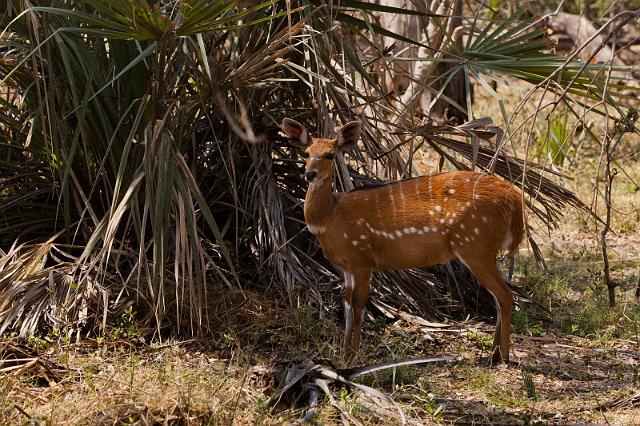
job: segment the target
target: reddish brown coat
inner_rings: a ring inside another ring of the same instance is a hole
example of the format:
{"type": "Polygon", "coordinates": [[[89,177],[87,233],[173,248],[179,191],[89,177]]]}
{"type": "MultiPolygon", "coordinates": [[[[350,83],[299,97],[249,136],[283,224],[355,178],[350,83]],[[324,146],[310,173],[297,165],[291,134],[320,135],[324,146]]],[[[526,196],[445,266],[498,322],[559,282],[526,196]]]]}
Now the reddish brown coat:
{"type": "Polygon", "coordinates": [[[331,193],[331,181],[324,180],[310,185],[305,202],[305,215],[309,229],[317,236],[326,258],[344,270],[369,266],[375,270],[388,269],[403,269],[441,264],[456,258],[456,254],[470,250],[496,254],[500,249],[515,250],[522,241],[522,195],[512,186],[497,177],[471,172],[451,172],[416,178],[371,188],[359,189],[346,193],[331,193]],[[333,198],[332,202],[317,201],[328,196],[333,198]],[[326,211],[326,205],[333,205],[332,211],[326,211]]]}
{"type": "Polygon", "coordinates": [[[481,283],[494,297],[498,314],[494,339],[494,361],[508,361],[509,355],[513,293],[497,268],[496,257],[501,249],[516,251],[524,236],[523,198],[520,191],[497,177],[473,172],[450,172],[416,178],[372,188],[360,189],[346,193],[332,193],[333,159],[336,152],[355,145],[360,137],[360,125],[356,122],[349,123],[340,129],[336,139],[311,138],[305,128],[294,120],[285,119],[282,126],[292,144],[304,148],[307,157],[305,177],[309,182],[304,208],[305,220],[310,231],[316,235],[327,259],[343,270],[345,275],[345,316],[346,320],[344,344],[345,353],[354,353],[359,349],[362,320],[368,296],[371,275],[374,270],[414,268],[444,263],[456,258],[465,264],[481,283]]]}

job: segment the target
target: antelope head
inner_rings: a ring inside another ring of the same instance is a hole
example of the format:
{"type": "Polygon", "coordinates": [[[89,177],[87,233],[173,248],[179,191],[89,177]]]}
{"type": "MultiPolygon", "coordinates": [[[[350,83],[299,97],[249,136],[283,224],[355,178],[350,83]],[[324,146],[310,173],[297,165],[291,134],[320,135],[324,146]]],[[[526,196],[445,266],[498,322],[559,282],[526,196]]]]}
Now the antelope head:
{"type": "Polygon", "coordinates": [[[354,147],[358,142],[361,132],[361,127],[359,122],[355,121],[347,123],[338,131],[336,139],[322,138],[315,138],[311,137],[305,127],[293,119],[285,118],[282,123],[282,128],[289,138],[292,145],[305,149],[303,154],[306,162],[305,179],[310,183],[326,179],[331,179],[333,172],[333,161],[337,152],[354,147]]]}

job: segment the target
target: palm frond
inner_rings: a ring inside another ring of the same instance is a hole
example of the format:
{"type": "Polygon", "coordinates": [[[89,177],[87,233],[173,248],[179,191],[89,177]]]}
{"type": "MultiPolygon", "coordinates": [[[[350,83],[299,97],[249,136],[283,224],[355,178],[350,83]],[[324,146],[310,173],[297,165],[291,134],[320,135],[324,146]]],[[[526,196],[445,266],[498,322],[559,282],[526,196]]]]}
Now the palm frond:
{"type": "MultiPolygon", "coordinates": [[[[78,3],[34,1],[32,7],[17,5],[0,20],[6,30],[0,44],[1,85],[12,92],[0,98],[0,196],[0,247],[6,252],[0,273],[2,304],[0,327],[27,333],[54,324],[64,332],[91,331],[131,304],[162,333],[167,326],[178,332],[199,333],[209,328],[207,305],[212,285],[258,288],[293,306],[312,301],[325,310],[324,295],[336,292],[342,277],[322,256],[312,235],[305,228],[301,204],[306,188],[299,153],[286,145],[277,126],[286,115],[298,118],[316,135],[331,136],[336,122],[360,119],[363,123],[363,149],[337,160],[337,189],[346,190],[363,181],[404,179],[417,173],[412,154],[426,146],[458,168],[480,168],[514,181],[529,195],[531,211],[553,227],[567,206],[586,207],[557,182],[563,176],[515,155],[503,142],[516,143],[516,134],[505,110],[506,137],[494,145],[483,141],[501,136],[495,123],[482,120],[455,126],[437,126],[424,119],[442,100],[472,119],[476,113],[471,95],[456,97],[447,91],[453,84],[491,88],[491,81],[513,77],[540,91],[551,90],[567,104],[593,106],[600,102],[615,104],[627,89],[603,78],[605,65],[574,62],[549,54],[550,41],[517,17],[491,22],[480,8],[467,18],[449,1],[431,4],[434,9],[410,7],[403,9],[356,1],[294,7],[282,1],[263,1],[241,11],[230,1],[198,0],[162,1],[92,0],[78,3]],[[406,94],[393,93],[387,84],[394,65],[402,61],[421,64],[406,94]],[[415,38],[387,28],[380,17],[391,14],[417,20],[421,31],[415,38]],[[404,56],[394,50],[395,44],[410,53],[404,56]],[[424,104],[419,97],[426,92],[430,98],[424,104]]],[[[447,293],[446,270],[378,273],[371,306],[388,315],[398,315],[398,306],[414,315],[442,318],[450,314],[455,291],[447,293]]]]}

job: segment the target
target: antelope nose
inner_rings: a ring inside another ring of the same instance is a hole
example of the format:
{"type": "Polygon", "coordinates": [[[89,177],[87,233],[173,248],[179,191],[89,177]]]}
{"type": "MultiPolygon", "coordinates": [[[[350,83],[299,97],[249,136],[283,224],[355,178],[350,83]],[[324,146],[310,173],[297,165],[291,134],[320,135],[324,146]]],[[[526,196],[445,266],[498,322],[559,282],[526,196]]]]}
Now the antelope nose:
{"type": "Polygon", "coordinates": [[[309,182],[313,181],[316,177],[318,172],[311,170],[305,172],[305,179],[309,182]]]}

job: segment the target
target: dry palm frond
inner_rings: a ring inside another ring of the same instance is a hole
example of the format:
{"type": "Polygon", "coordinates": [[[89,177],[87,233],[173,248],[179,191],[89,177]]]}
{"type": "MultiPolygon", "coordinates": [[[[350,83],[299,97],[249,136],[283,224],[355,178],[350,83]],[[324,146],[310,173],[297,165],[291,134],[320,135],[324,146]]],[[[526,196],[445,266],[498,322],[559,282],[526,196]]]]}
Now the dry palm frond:
{"type": "Polygon", "coordinates": [[[331,405],[338,410],[344,422],[356,424],[361,424],[348,410],[337,401],[334,395],[334,388],[348,387],[355,390],[364,398],[368,400],[372,411],[380,415],[384,418],[399,418],[402,424],[406,424],[406,418],[400,407],[391,397],[376,389],[353,381],[358,377],[383,370],[412,365],[420,365],[437,362],[451,362],[455,360],[452,356],[439,356],[402,360],[397,360],[371,365],[341,369],[310,360],[302,362],[290,362],[274,366],[272,373],[279,388],[270,398],[268,405],[273,407],[285,401],[289,404],[307,398],[309,409],[304,416],[303,420],[308,421],[312,420],[318,407],[319,397],[324,394],[328,399],[331,405]]]}
{"type": "Polygon", "coordinates": [[[9,329],[17,331],[21,337],[31,336],[42,330],[45,323],[55,332],[69,336],[75,334],[80,337],[81,333],[91,331],[96,324],[103,324],[107,319],[107,314],[117,316],[133,303],[132,298],[120,297],[124,289],[119,278],[110,274],[98,279],[97,274],[87,274],[81,281],[75,272],[77,268],[73,257],[51,242],[42,244],[14,246],[0,261],[0,334],[9,329]]]}
{"type": "Polygon", "coordinates": [[[26,345],[14,342],[6,341],[0,341],[0,374],[7,375],[17,375],[28,374],[32,377],[49,385],[59,381],[63,378],[68,369],[63,366],[59,365],[49,360],[47,356],[39,353],[34,349],[26,345]]]}
{"type": "Polygon", "coordinates": [[[565,177],[549,168],[506,154],[501,146],[503,131],[492,122],[491,118],[483,118],[457,126],[448,126],[436,125],[429,123],[411,131],[415,135],[421,136],[427,143],[459,169],[473,169],[477,167],[484,171],[496,174],[515,184],[524,190],[531,198],[527,205],[542,221],[550,227],[557,226],[562,210],[568,205],[582,209],[593,214],[589,208],[577,198],[574,193],[559,185],[541,174],[546,172],[560,177],[565,177]],[[493,136],[496,138],[495,147],[480,146],[480,140],[486,140],[493,136]],[[470,166],[458,161],[450,152],[458,154],[470,162],[470,166]],[[454,139],[449,136],[456,136],[469,138],[471,143],[454,139]],[[538,207],[536,203],[542,206],[543,210],[538,207]],[[446,147],[449,151],[441,149],[446,147]]]}
{"type": "Polygon", "coordinates": [[[274,271],[272,279],[277,280],[281,289],[285,291],[284,295],[289,298],[289,303],[293,306],[293,298],[296,294],[296,283],[311,282],[317,270],[303,266],[304,257],[295,252],[293,240],[300,238],[304,228],[290,211],[297,206],[298,200],[286,194],[278,186],[274,178],[273,168],[273,161],[264,146],[252,148],[253,168],[249,175],[253,177],[245,204],[248,210],[255,215],[255,230],[252,243],[258,250],[259,267],[256,272],[260,274],[264,268],[274,271]]]}
{"type": "MultiPolygon", "coordinates": [[[[323,310],[324,293],[335,291],[340,278],[319,252],[314,238],[304,227],[302,201],[306,189],[297,152],[283,144],[277,126],[284,116],[295,116],[321,137],[331,135],[336,122],[361,119],[364,125],[363,151],[354,153],[348,163],[338,158],[337,189],[346,191],[359,182],[405,178],[416,174],[411,156],[423,141],[457,167],[480,167],[518,183],[529,195],[532,211],[552,227],[566,206],[585,207],[570,193],[544,175],[548,170],[505,153],[499,141],[495,149],[478,141],[499,134],[491,123],[474,121],[457,127],[419,125],[422,119],[414,101],[423,93],[472,117],[473,101],[450,98],[445,88],[456,72],[481,83],[499,73],[533,84],[555,74],[554,89],[570,98],[586,92],[585,103],[600,94],[599,65],[566,63],[548,54],[549,41],[525,30],[529,24],[513,18],[487,24],[485,8],[475,9],[463,32],[454,33],[461,1],[437,0],[430,9],[389,7],[369,2],[347,1],[328,5],[315,3],[295,9],[286,2],[260,1],[241,11],[230,1],[203,0],[146,2],[91,0],[81,7],[70,2],[33,0],[34,8],[16,6],[0,18],[10,37],[0,41],[0,69],[11,96],[0,98],[0,197],[0,245],[8,255],[2,259],[0,327],[28,333],[46,325],[72,330],[90,329],[133,303],[159,329],[167,325],[192,334],[208,329],[207,301],[211,284],[239,288],[251,286],[286,300],[290,307],[316,300],[323,310]],[[396,102],[403,96],[386,90],[384,82],[394,61],[418,61],[422,78],[414,78],[410,102],[396,102]],[[428,40],[407,38],[380,25],[380,14],[400,14],[420,21],[428,40]],[[389,45],[389,40],[416,47],[419,57],[406,59],[389,45]],[[456,34],[466,34],[468,43],[450,43],[456,34]],[[11,247],[18,238],[21,243],[39,241],[47,244],[11,247]],[[426,84],[431,77],[443,87],[426,84]]],[[[447,315],[456,291],[447,296],[446,270],[381,273],[375,277],[372,303],[439,319],[447,315]]]]}
{"type": "Polygon", "coordinates": [[[447,294],[447,285],[443,282],[442,277],[437,270],[430,270],[415,269],[403,271],[389,271],[378,273],[374,275],[371,293],[372,301],[371,305],[381,311],[387,316],[397,317],[400,310],[418,314],[426,318],[437,319],[443,319],[450,314],[448,307],[452,305],[452,300],[447,294]],[[393,310],[385,309],[380,305],[384,305],[395,308],[393,310]]]}

